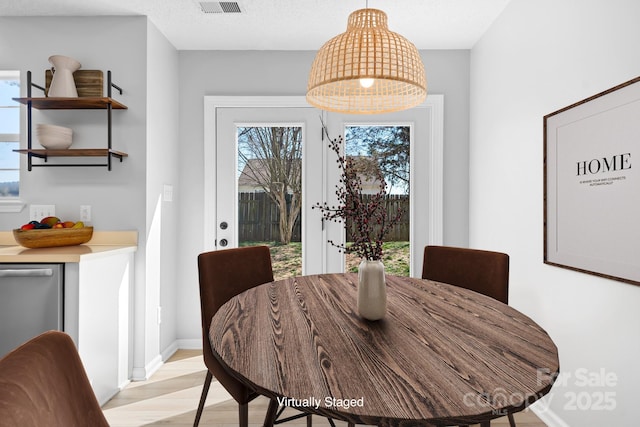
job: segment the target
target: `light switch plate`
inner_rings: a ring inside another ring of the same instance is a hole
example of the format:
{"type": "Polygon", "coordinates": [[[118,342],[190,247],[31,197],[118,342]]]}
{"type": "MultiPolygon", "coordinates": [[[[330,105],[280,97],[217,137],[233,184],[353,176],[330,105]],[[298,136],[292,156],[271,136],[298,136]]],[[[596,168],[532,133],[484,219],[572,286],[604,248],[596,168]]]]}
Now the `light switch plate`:
{"type": "Polygon", "coordinates": [[[173,186],[169,184],[164,184],[163,189],[163,201],[168,202],[172,202],[173,200],[173,186]]]}
{"type": "Polygon", "coordinates": [[[81,205],[80,208],[80,221],[86,222],[91,221],[91,206],[89,205],[81,205]]]}

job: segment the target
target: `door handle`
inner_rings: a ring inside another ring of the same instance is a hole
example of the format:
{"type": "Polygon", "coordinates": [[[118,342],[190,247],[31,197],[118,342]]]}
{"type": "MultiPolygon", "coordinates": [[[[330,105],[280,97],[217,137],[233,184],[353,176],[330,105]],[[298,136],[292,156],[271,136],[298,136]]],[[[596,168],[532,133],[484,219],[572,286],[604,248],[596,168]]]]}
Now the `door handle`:
{"type": "Polygon", "coordinates": [[[228,244],[228,240],[226,239],[222,239],[219,241],[219,245],[222,247],[226,247],[228,244]]]}
{"type": "Polygon", "coordinates": [[[53,269],[4,269],[0,271],[0,277],[44,277],[53,275],[53,269]]]}

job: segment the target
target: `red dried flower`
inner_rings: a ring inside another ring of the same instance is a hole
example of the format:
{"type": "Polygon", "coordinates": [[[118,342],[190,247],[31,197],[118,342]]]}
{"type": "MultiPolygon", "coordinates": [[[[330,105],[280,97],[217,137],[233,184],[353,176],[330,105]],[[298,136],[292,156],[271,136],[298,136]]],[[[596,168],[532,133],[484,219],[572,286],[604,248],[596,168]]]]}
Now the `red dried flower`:
{"type": "MultiPolygon", "coordinates": [[[[347,220],[351,220],[352,226],[351,234],[353,242],[349,245],[339,244],[329,240],[330,244],[338,248],[340,252],[354,253],[361,257],[370,260],[382,260],[382,249],[383,239],[387,232],[400,222],[404,212],[401,208],[391,216],[387,211],[386,206],[383,202],[386,196],[386,183],[383,175],[379,168],[376,168],[375,177],[380,184],[378,192],[366,200],[362,195],[362,181],[352,158],[340,155],[343,139],[341,135],[337,139],[329,140],[329,147],[337,154],[337,160],[341,174],[340,183],[337,187],[336,195],[340,203],[337,207],[316,203],[312,208],[320,209],[325,220],[347,223],[347,220]]],[[[325,133],[328,137],[326,129],[323,125],[325,133]]]]}

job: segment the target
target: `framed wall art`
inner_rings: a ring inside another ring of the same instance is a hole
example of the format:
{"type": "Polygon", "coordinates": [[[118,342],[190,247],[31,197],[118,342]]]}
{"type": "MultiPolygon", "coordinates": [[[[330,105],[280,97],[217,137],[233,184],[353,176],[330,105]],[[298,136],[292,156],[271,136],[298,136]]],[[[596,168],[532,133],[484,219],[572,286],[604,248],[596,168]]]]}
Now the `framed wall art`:
{"type": "Polygon", "coordinates": [[[551,265],[567,268],[633,284],[640,285],[640,77],[632,80],[552,113],[544,116],[544,262],[551,265]]]}

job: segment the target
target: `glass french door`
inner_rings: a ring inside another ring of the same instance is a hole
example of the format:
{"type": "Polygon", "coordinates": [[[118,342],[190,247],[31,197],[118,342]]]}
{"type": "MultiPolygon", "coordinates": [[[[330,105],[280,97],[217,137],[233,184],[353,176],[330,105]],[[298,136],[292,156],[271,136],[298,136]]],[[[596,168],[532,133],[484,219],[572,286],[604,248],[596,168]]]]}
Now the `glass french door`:
{"type": "MultiPolygon", "coordinates": [[[[345,143],[344,154],[356,159],[361,169],[364,197],[371,197],[381,189],[375,171],[379,171],[384,181],[384,201],[388,214],[392,215],[399,210],[403,211],[401,222],[384,237],[383,258],[386,271],[392,274],[412,276],[421,274],[423,247],[430,243],[441,243],[441,225],[431,228],[430,221],[436,219],[440,207],[430,194],[437,178],[435,166],[438,162],[433,140],[434,120],[423,108],[415,108],[410,110],[388,114],[365,116],[331,114],[327,121],[330,135],[343,134],[345,143]]],[[[338,172],[335,163],[328,162],[327,182],[329,187],[336,188],[338,172]]],[[[348,256],[341,256],[342,271],[356,271],[359,260],[348,256]]],[[[349,244],[351,234],[343,228],[339,230],[330,230],[333,238],[349,244]]]]}
{"type": "Polygon", "coordinates": [[[254,245],[268,245],[271,251],[275,278],[282,278],[295,275],[319,273],[323,271],[325,260],[322,253],[322,224],[318,210],[310,209],[314,201],[322,201],[323,188],[322,179],[324,162],[321,139],[321,123],[319,110],[308,106],[292,107],[278,105],[277,99],[274,104],[251,108],[218,108],[215,114],[216,130],[214,187],[215,209],[211,211],[216,223],[211,231],[214,247],[218,249],[254,245]]]}
{"type": "MultiPolygon", "coordinates": [[[[387,273],[404,276],[410,276],[410,238],[411,200],[410,196],[411,182],[411,148],[414,131],[412,123],[400,124],[395,122],[387,124],[346,125],[344,131],[344,154],[356,170],[361,184],[363,202],[368,206],[379,206],[372,223],[381,222],[371,230],[376,237],[382,236],[383,241],[383,262],[387,273]],[[384,227],[383,222],[389,224],[396,222],[394,226],[384,227]]],[[[357,272],[360,259],[353,253],[346,253],[345,258],[345,272],[357,272]]],[[[348,247],[356,239],[357,227],[348,220],[345,229],[345,240],[348,247]]]]}
{"type": "MultiPolygon", "coordinates": [[[[348,259],[327,241],[349,245],[349,236],[343,224],[323,221],[320,211],[311,207],[317,203],[335,203],[335,192],[339,177],[335,154],[329,150],[327,136],[332,139],[341,135],[344,139],[343,154],[360,158],[363,163],[379,169],[384,177],[386,198],[391,210],[399,208],[404,210],[404,220],[389,238],[384,250],[394,259],[386,261],[392,274],[418,275],[422,262],[422,248],[428,243],[441,243],[441,230],[433,226],[433,219],[438,217],[441,206],[430,195],[434,186],[434,131],[437,115],[425,113],[424,107],[403,112],[363,117],[326,113],[309,106],[303,97],[206,97],[205,105],[205,250],[220,249],[259,244],[270,245],[275,276],[279,278],[295,275],[354,270],[354,260],[348,259]],[[322,122],[328,131],[323,133],[322,122]]],[[[368,179],[365,172],[363,178],[369,193],[376,191],[376,181],[368,179]]]]}

